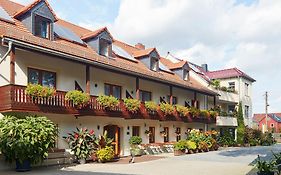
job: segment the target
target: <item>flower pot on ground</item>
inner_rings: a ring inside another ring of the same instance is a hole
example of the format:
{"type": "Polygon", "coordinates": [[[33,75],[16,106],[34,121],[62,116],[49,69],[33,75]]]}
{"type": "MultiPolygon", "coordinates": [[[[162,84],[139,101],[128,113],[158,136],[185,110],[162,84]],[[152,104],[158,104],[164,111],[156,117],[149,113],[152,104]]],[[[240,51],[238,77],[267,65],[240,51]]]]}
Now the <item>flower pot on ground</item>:
{"type": "Polygon", "coordinates": [[[189,112],[188,108],[181,105],[175,105],[176,110],[179,114],[181,116],[187,116],[189,112]]]}
{"type": "Polygon", "coordinates": [[[158,104],[157,104],[153,101],[146,101],[145,103],[145,107],[148,111],[152,113],[156,112],[158,108],[158,104]]]}
{"type": "Polygon", "coordinates": [[[132,156],[141,156],[143,154],[141,148],[140,150],[139,146],[142,142],[142,138],[138,136],[132,136],[129,140],[130,148],[130,152],[132,156]]]}
{"type": "Polygon", "coordinates": [[[96,138],[95,139],[94,131],[92,130],[89,131],[87,128],[76,128],[76,131],[71,132],[73,133],[68,133],[68,136],[63,137],[69,145],[69,146],[74,154],[79,163],[84,163],[84,159],[86,161],[87,157],[88,158],[95,148],[95,146],[94,142],[96,138]]]}
{"type": "Polygon", "coordinates": [[[141,102],[137,99],[133,99],[127,98],[125,99],[124,100],[124,104],[127,110],[133,113],[135,113],[135,112],[139,111],[141,102]]]}
{"type": "Polygon", "coordinates": [[[54,124],[50,120],[45,117],[35,116],[27,116],[23,118],[17,118],[13,116],[6,116],[0,120],[0,149],[2,153],[5,157],[7,161],[11,162],[16,161],[17,171],[23,171],[30,170],[30,164],[35,164],[42,161],[48,156],[48,150],[55,145],[56,136],[56,128],[54,124]]]}
{"type": "Polygon", "coordinates": [[[97,101],[102,107],[106,109],[111,110],[118,106],[119,105],[119,101],[116,97],[103,95],[100,95],[97,99],[97,101]]]}
{"type": "Polygon", "coordinates": [[[81,92],[83,91],[74,90],[72,91],[67,92],[66,96],[65,97],[66,100],[71,101],[76,108],[80,109],[84,106],[87,105],[90,99],[90,95],[86,93],[81,92]]]}
{"type": "Polygon", "coordinates": [[[174,109],[175,109],[173,105],[166,103],[161,103],[160,106],[161,111],[165,114],[163,115],[172,115],[174,111],[174,109]]]}
{"type": "Polygon", "coordinates": [[[187,149],[186,141],[185,140],[181,140],[177,142],[174,144],[174,155],[177,156],[185,154],[185,150],[187,149]]]}
{"type": "Polygon", "coordinates": [[[56,92],[57,91],[53,88],[49,87],[47,87],[37,84],[28,84],[25,90],[26,94],[33,98],[34,99],[41,97],[44,98],[49,98],[54,96],[56,92]]]}

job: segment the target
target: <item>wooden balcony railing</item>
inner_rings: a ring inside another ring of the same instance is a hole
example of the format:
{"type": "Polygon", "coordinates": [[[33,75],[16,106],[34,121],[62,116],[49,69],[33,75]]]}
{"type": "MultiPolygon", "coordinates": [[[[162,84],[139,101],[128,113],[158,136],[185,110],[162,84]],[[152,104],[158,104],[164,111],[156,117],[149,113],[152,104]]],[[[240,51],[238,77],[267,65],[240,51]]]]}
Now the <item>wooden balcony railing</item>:
{"type": "Polygon", "coordinates": [[[25,86],[13,85],[8,85],[0,87],[0,112],[9,112],[13,111],[18,112],[37,112],[46,113],[67,114],[71,114],[77,116],[99,116],[118,117],[128,119],[148,119],[166,121],[166,120],[175,121],[191,122],[214,123],[215,119],[200,117],[192,118],[194,117],[183,117],[179,116],[177,112],[170,116],[165,116],[160,109],[154,112],[150,112],[145,108],[144,103],[141,103],[140,109],[137,113],[133,113],[127,110],[122,100],[121,99],[118,106],[112,109],[108,110],[102,107],[97,101],[97,96],[91,96],[90,100],[88,105],[80,109],[78,109],[69,101],[65,99],[66,92],[60,91],[56,91],[56,95],[51,98],[33,98],[27,95],[25,90],[26,88],[25,86]]]}

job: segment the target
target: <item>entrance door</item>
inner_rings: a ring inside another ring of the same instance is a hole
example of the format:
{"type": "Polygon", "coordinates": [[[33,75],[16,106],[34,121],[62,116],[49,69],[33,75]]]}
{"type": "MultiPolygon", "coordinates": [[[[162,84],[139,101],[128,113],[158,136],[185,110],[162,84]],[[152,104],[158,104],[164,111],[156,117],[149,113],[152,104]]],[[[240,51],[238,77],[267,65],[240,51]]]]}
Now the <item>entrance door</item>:
{"type": "Polygon", "coordinates": [[[113,139],[112,145],[115,153],[115,155],[119,155],[120,153],[120,128],[116,125],[106,125],[108,126],[104,126],[104,131],[107,131],[107,137],[113,139]]]}
{"type": "Polygon", "coordinates": [[[155,127],[149,127],[150,134],[149,137],[149,143],[155,143],[155,127]]]}

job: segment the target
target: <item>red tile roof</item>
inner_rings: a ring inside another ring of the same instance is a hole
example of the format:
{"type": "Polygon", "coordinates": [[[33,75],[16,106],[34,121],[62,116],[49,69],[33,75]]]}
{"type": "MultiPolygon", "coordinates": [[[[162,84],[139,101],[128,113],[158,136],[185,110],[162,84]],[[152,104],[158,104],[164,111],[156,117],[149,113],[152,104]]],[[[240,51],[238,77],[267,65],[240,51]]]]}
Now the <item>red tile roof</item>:
{"type": "MultiPolygon", "coordinates": [[[[212,95],[217,95],[216,93],[201,85],[200,83],[193,79],[189,81],[184,81],[178,76],[174,74],[170,74],[163,71],[156,72],[149,69],[141,62],[138,59],[136,63],[122,58],[116,57],[116,59],[111,59],[98,55],[90,46],[86,45],[85,46],[75,43],[60,39],[53,41],[34,36],[20,21],[14,18],[15,24],[8,23],[0,20],[0,38],[10,38],[37,46],[43,47],[47,49],[79,57],[79,58],[87,60],[116,68],[120,70],[133,73],[150,78],[156,79],[162,81],[179,86],[198,91],[212,95]]],[[[60,19],[58,19],[57,23],[71,30],[79,36],[81,37],[92,32],[92,35],[94,32],[60,19]]],[[[8,0],[0,0],[0,5],[6,10],[8,14],[12,16],[19,11],[23,11],[22,10],[24,6],[8,0]]],[[[122,48],[132,55],[139,52],[140,49],[120,41],[114,40],[114,44],[115,44],[122,48]]],[[[143,54],[149,53],[156,48],[151,49],[153,50],[145,50],[143,54]]]]}
{"type": "Polygon", "coordinates": [[[205,76],[206,75],[211,79],[216,79],[231,78],[236,77],[240,76],[238,77],[243,77],[253,82],[255,81],[257,80],[255,80],[251,77],[249,76],[245,73],[237,68],[232,68],[228,69],[225,69],[221,70],[211,71],[205,72],[205,76]]]}
{"type": "Polygon", "coordinates": [[[107,28],[108,27],[103,27],[103,28],[93,31],[90,32],[86,34],[81,37],[82,40],[87,40],[93,38],[97,36],[103,32],[105,31],[109,34],[112,39],[113,39],[113,38],[107,28]]]}
{"type": "Polygon", "coordinates": [[[20,16],[25,14],[27,12],[32,9],[38,4],[43,1],[44,2],[45,2],[48,8],[49,8],[55,19],[56,22],[58,20],[55,13],[54,12],[49,4],[46,0],[35,0],[34,2],[29,5],[28,5],[24,7],[20,10],[14,15],[14,19],[15,18],[21,17],[20,16]]]}
{"type": "Polygon", "coordinates": [[[182,60],[176,63],[174,63],[168,59],[161,57],[160,61],[167,67],[172,70],[175,69],[182,68],[186,63],[187,65],[187,61],[182,60]]]}
{"type": "MultiPolygon", "coordinates": [[[[266,117],[266,114],[264,113],[260,114],[254,114],[253,118],[253,122],[254,121],[258,123],[266,117]]],[[[274,119],[275,121],[275,117],[272,116],[275,116],[279,118],[281,118],[281,113],[268,113],[268,116],[274,119]]]]}

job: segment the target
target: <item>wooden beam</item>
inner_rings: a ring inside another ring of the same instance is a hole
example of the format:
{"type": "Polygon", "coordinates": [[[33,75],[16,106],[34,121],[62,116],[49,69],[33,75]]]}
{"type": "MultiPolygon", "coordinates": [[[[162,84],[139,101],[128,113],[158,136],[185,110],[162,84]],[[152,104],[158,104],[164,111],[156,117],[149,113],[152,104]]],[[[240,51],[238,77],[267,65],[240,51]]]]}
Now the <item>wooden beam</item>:
{"type": "Polygon", "coordinates": [[[15,46],[12,46],[12,48],[10,54],[10,84],[13,84],[14,86],[15,82],[15,46]]]}
{"type": "Polygon", "coordinates": [[[214,108],[217,104],[216,103],[216,96],[214,96],[214,108]]]}
{"type": "Polygon", "coordinates": [[[138,99],[140,99],[140,95],[139,82],[139,77],[136,77],[136,99],[140,100],[138,99]]]}
{"type": "Polygon", "coordinates": [[[86,65],[86,93],[90,94],[90,66],[88,65],[86,65]]]}
{"type": "Polygon", "coordinates": [[[170,95],[169,93],[170,97],[169,101],[172,106],[173,102],[173,86],[169,86],[170,90],[170,95]]]}

